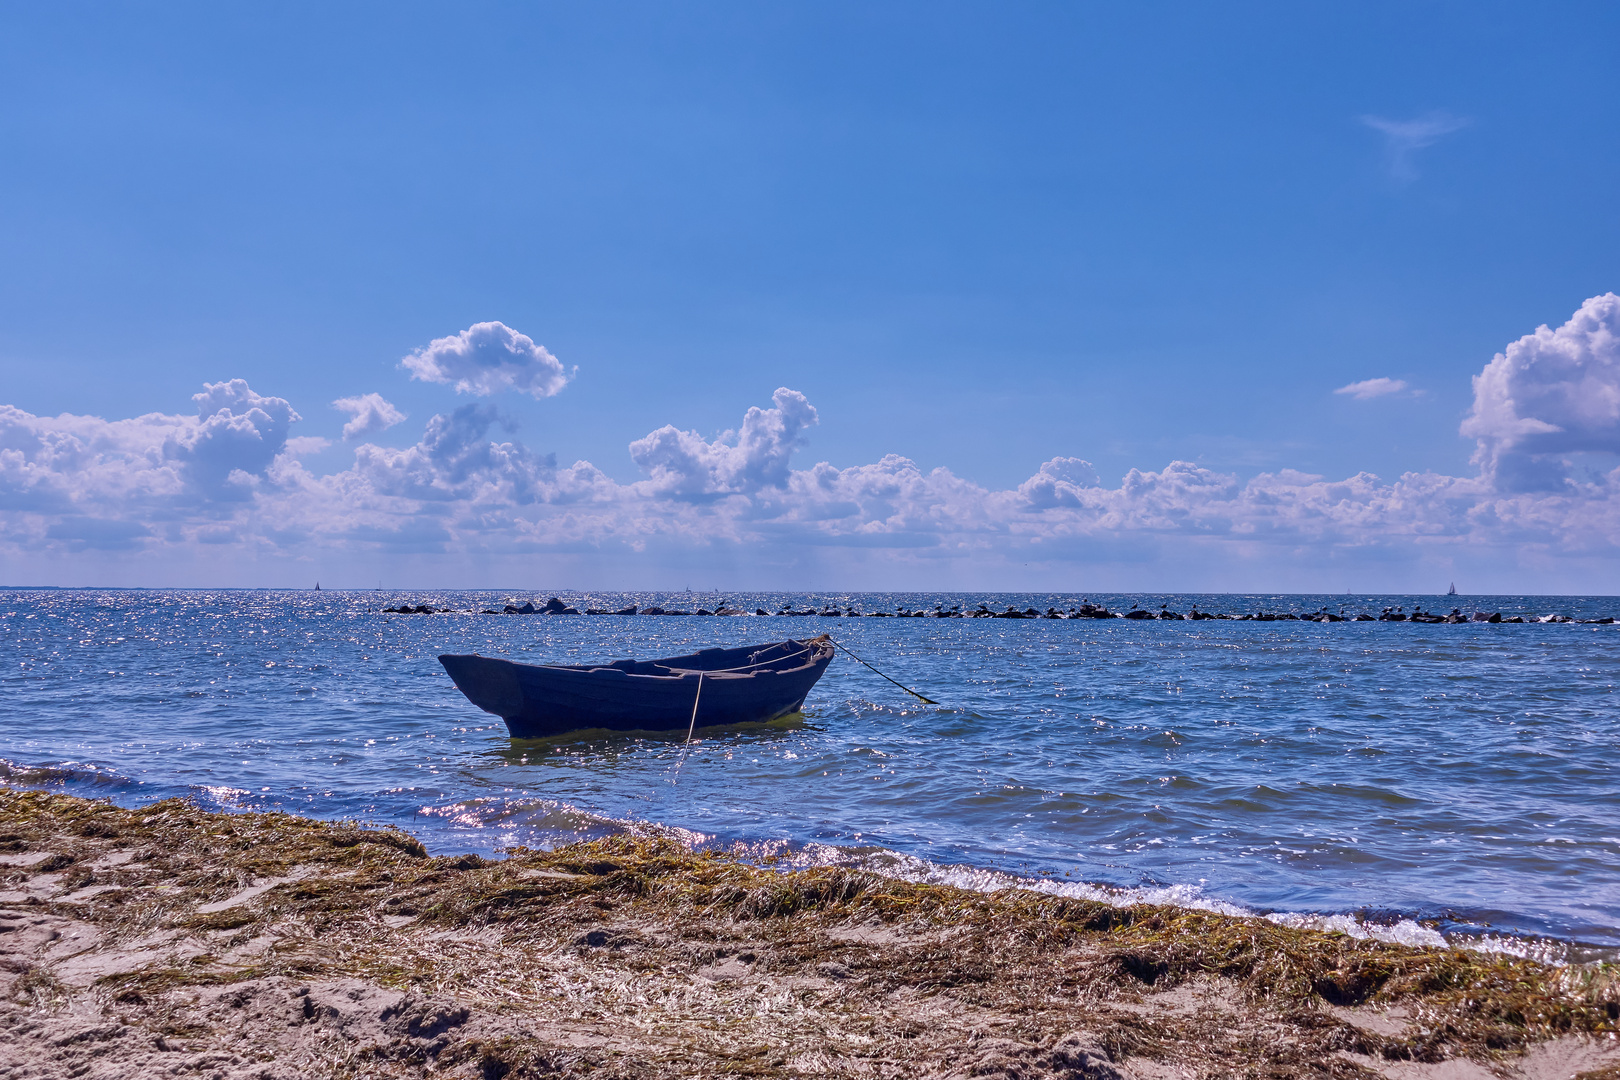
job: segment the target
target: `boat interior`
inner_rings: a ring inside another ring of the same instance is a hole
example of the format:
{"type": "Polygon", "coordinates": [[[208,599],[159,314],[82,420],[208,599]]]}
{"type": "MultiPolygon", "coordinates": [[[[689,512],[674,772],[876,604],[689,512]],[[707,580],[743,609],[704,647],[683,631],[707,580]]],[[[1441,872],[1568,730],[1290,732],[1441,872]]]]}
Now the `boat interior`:
{"type": "Polygon", "coordinates": [[[758,671],[787,671],[806,666],[814,662],[820,650],[831,647],[816,638],[808,641],[787,641],[771,645],[705,649],[692,654],[651,660],[622,660],[606,664],[550,665],[545,666],[572,670],[587,671],[605,668],[619,670],[631,675],[674,676],[698,672],[719,676],[745,676],[758,671]]]}

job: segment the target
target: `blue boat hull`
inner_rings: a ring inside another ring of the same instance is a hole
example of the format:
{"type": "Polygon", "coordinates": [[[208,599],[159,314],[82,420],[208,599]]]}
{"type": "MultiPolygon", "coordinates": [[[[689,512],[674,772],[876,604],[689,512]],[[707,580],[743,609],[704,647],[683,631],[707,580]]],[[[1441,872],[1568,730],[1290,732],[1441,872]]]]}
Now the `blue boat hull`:
{"type": "Polygon", "coordinates": [[[807,695],[833,658],[833,647],[824,638],[727,649],[710,649],[687,655],[648,661],[625,660],[603,665],[533,665],[470,654],[446,654],[439,657],[449,676],[475,706],[503,718],[513,738],[540,738],[588,729],[665,731],[686,729],[692,722],[696,705],[696,727],[765,722],[801,711],[807,695]]]}

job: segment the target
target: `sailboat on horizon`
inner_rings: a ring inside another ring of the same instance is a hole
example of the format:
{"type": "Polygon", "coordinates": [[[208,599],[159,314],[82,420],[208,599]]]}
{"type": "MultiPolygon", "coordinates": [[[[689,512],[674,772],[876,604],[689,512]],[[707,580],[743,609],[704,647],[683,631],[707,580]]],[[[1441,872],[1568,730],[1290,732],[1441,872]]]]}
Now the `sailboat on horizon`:
{"type": "Polygon", "coordinates": [[[1446,595],[1450,596],[1454,596],[1458,595],[1458,591],[1454,582],[1452,582],[1446,595]]]}

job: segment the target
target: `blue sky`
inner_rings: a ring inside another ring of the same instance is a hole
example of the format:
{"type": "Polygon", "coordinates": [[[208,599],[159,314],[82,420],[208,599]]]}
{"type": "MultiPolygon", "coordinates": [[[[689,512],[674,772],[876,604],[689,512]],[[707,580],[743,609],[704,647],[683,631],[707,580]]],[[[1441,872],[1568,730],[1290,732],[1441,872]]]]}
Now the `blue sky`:
{"type": "MultiPolygon", "coordinates": [[[[1471,379],[1513,342],[1620,286],[1617,12],[1611,5],[1401,4],[778,4],[11,5],[0,9],[0,401],[32,417],[186,415],[204,384],[236,379],[295,410],[299,477],[263,466],[249,497],[206,495],[171,452],[171,479],[79,484],[82,456],[0,487],[0,577],[74,584],[294,584],[387,566],[415,584],[683,585],[696,569],[720,586],[1408,588],[1459,572],[1493,588],[1620,589],[1620,563],[1607,545],[1614,423],[1588,417],[1561,482],[1589,484],[1544,536],[1548,494],[1510,530],[1477,531],[1500,477],[1468,497],[1472,523],[1293,533],[1263,550],[1229,507],[1180,536],[1175,520],[1082,506],[962,505],[935,485],[913,516],[845,492],[846,524],[828,533],[829,505],[781,502],[787,479],[754,490],[730,473],[664,488],[627,447],[667,424],[717,446],[781,386],[803,394],[817,420],[789,436],[792,468],[865,469],[894,454],[992,493],[1015,491],[1056,458],[1088,461],[1100,492],[1182,460],[1241,485],[1289,470],[1337,481],[1368,471],[1388,487],[1406,473],[1478,480],[1480,441],[1458,429],[1479,405],[1471,379]],[[559,393],[486,395],[506,420],[487,439],[597,469],[604,480],[507,495],[528,525],[595,504],[594,526],[501,534],[491,488],[386,489],[343,520],[336,478],[359,467],[335,399],[377,393],[409,419],[366,436],[377,449],[409,454],[429,421],[475,399],[400,369],[401,358],[488,321],[525,335],[573,374],[559,393]],[[1039,535],[1066,550],[1031,560],[1021,538],[983,523],[993,515],[1090,513],[1039,535]],[[1362,398],[1335,389],[1377,378],[1404,389],[1362,398]]],[[[40,425],[19,421],[15,450],[37,466],[40,425]]]]}

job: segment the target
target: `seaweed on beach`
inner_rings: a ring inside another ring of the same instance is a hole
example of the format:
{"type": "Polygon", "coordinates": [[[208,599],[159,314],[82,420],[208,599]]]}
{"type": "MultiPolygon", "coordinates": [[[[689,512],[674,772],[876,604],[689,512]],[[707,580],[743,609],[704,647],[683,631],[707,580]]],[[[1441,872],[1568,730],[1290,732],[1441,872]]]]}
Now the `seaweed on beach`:
{"type": "Polygon", "coordinates": [[[166,1045],[250,1055],[267,1046],[314,1076],[524,1076],[553,1075],[1125,1076],[1170,1064],[1193,1076],[1373,1076],[1384,1064],[1466,1058],[1500,1065],[1540,1041],[1615,1033],[1620,1001],[1615,972],[1605,965],[1554,967],[1503,954],[1406,946],[1167,906],[1121,906],[1018,889],[982,893],[835,867],[785,870],[655,837],[620,836],[544,851],[513,849],[500,858],[430,855],[408,834],[280,814],[217,814],[176,799],[132,809],[37,791],[0,790],[6,912],[90,944],[73,952],[48,943],[10,962],[5,1007],[32,1017],[90,1011],[166,1045]]]}

